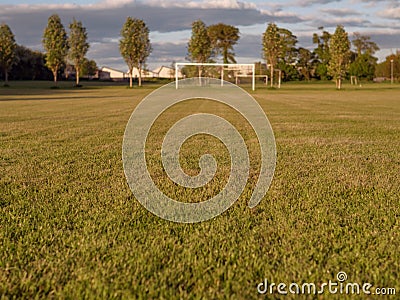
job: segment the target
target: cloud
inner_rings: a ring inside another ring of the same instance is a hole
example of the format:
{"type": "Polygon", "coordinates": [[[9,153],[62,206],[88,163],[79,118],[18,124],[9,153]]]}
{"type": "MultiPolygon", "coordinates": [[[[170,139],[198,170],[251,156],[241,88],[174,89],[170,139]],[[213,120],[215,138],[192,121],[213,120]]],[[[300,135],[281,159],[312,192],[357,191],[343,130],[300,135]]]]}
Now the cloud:
{"type": "MultiPolygon", "coordinates": [[[[251,4],[233,1],[215,1],[214,6],[219,8],[209,8],[211,1],[201,2],[201,8],[183,7],[181,2],[173,2],[167,7],[159,6],[153,1],[153,6],[130,0],[120,0],[116,2],[107,0],[100,3],[80,6],[75,4],[43,5],[0,5],[0,20],[9,23],[19,42],[28,45],[37,44],[47,23],[48,17],[55,12],[59,14],[65,26],[74,18],[81,20],[86,27],[91,41],[99,41],[103,38],[118,36],[126,17],[130,16],[144,19],[151,31],[164,32],[178,31],[191,29],[192,22],[196,19],[201,19],[207,24],[222,22],[239,26],[246,26],[271,22],[295,23],[302,22],[301,18],[292,13],[274,12],[261,11],[255,8],[251,4]]],[[[161,4],[168,5],[162,0],[158,0],[161,4]]]]}
{"type": "Polygon", "coordinates": [[[336,28],[337,25],[342,25],[345,27],[352,27],[367,28],[372,24],[370,20],[367,19],[362,17],[349,17],[345,16],[347,17],[335,17],[327,18],[319,17],[314,19],[309,23],[315,28],[321,27],[330,28],[336,28]]]}
{"type": "Polygon", "coordinates": [[[187,8],[210,9],[257,9],[256,4],[249,2],[241,2],[234,0],[216,0],[194,1],[178,1],[156,0],[149,0],[151,1],[142,2],[149,6],[155,7],[172,8],[170,7],[187,8]]]}
{"type": "Polygon", "coordinates": [[[296,3],[297,5],[305,7],[305,6],[318,5],[323,5],[332,3],[337,2],[341,2],[341,0],[298,0],[296,3]]]}
{"type": "Polygon", "coordinates": [[[378,14],[380,17],[387,18],[391,19],[400,20],[400,7],[391,7],[389,8],[388,8],[379,12],[378,14]]]}
{"type": "Polygon", "coordinates": [[[361,13],[355,10],[347,8],[327,8],[319,10],[322,12],[333,16],[343,17],[344,16],[352,16],[361,15],[361,13]]]}
{"type": "MultiPolygon", "coordinates": [[[[41,50],[42,34],[49,16],[54,13],[59,14],[66,29],[73,18],[82,21],[87,30],[91,47],[88,54],[89,58],[94,59],[101,65],[107,65],[121,68],[125,65],[120,56],[118,44],[120,30],[127,17],[130,16],[143,19],[149,27],[154,51],[149,58],[149,64],[160,63],[169,65],[172,60],[183,61],[187,53],[186,45],[190,35],[192,22],[197,19],[202,19],[207,25],[223,22],[241,28],[241,38],[235,48],[238,60],[248,59],[261,60],[261,35],[269,22],[276,22],[278,26],[287,28],[299,37],[300,45],[304,47],[312,47],[311,39],[312,32],[316,32],[318,27],[333,28],[340,24],[361,32],[373,28],[396,28],[397,21],[389,23],[387,19],[399,20],[399,8],[394,0],[352,0],[353,8],[355,3],[364,3],[363,10],[355,11],[347,0],[283,0],[279,2],[262,2],[254,0],[191,0],[187,1],[181,0],[104,0],[93,4],[72,4],[0,5],[0,22],[5,21],[14,32],[17,42],[37,50],[41,50]],[[378,6],[372,8],[365,8],[373,3],[378,6]],[[322,6],[319,10],[315,9],[317,5],[322,6]],[[366,15],[366,10],[371,15],[366,15]]],[[[381,38],[381,48],[385,48],[386,44],[392,46],[398,40],[398,33],[387,31],[387,35],[393,38],[381,38]]]]}

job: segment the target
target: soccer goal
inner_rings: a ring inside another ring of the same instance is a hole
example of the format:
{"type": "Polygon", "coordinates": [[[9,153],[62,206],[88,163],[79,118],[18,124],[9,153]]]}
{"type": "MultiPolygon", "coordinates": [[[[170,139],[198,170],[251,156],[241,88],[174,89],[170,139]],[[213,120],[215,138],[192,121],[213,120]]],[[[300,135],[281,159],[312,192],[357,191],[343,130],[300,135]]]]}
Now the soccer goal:
{"type": "Polygon", "coordinates": [[[215,77],[219,77],[221,80],[221,87],[224,83],[225,73],[230,77],[238,78],[237,76],[248,77],[252,78],[251,79],[252,90],[255,90],[255,64],[236,64],[214,63],[175,63],[175,69],[176,89],[180,88],[179,87],[179,69],[186,66],[202,67],[204,72],[206,76],[215,77]],[[214,68],[209,69],[213,66],[214,68]]]}

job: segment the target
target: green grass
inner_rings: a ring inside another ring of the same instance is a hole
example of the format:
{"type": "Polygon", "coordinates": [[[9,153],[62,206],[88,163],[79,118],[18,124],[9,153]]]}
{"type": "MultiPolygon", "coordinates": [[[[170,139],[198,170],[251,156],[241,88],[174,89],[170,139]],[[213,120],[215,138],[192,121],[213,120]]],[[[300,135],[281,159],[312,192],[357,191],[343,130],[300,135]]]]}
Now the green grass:
{"type": "MultiPolygon", "coordinates": [[[[365,85],[361,88],[345,85],[344,91],[336,91],[332,84],[284,84],[281,90],[269,90],[264,87],[252,93],[267,114],[275,132],[278,155],[275,176],[268,194],[255,209],[248,209],[247,204],[257,177],[259,152],[248,124],[225,106],[205,101],[188,101],[167,111],[154,126],[147,148],[152,176],[164,193],[184,201],[198,201],[217,193],[225,181],[229,167],[225,149],[213,139],[202,137],[191,139],[183,149],[183,166],[188,173],[197,174],[197,158],[208,149],[218,157],[221,169],[210,185],[197,192],[176,188],[162,172],[158,155],[163,134],[174,121],[192,112],[211,112],[221,115],[239,127],[249,148],[253,170],[243,196],[228,211],[212,220],[197,224],[177,224],[162,220],[148,212],[135,200],[126,183],[121,158],[123,133],[131,112],[142,99],[157,86],[151,85],[130,90],[123,86],[107,87],[86,85],[81,89],[74,89],[66,85],[57,90],[50,90],[51,83],[12,83],[10,88],[0,88],[0,292],[1,298],[30,299],[34,298],[103,299],[107,298],[140,299],[234,299],[281,298],[277,294],[260,296],[255,286],[265,278],[276,283],[307,282],[321,283],[335,280],[339,271],[347,272],[349,282],[369,282],[376,287],[394,287],[400,294],[400,89],[398,85],[365,85]]],[[[325,293],[320,299],[335,299],[333,295],[325,293]]],[[[345,295],[335,295],[337,299],[343,299],[345,295]]]]}

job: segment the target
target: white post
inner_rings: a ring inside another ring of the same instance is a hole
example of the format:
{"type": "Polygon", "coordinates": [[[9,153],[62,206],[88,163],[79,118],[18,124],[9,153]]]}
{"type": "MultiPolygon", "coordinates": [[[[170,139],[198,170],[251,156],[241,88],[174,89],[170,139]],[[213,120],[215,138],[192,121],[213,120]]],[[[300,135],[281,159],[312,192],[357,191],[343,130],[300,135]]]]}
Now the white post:
{"type": "Polygon", "coordinates": [[[278,75],[279,73],[278,86],[279,90],[281,87],[281,71],[280,69],[278,75]]]}
{"type": "MultiPolygon", "coordinates": [[[[255,90],[255,64],[235,64],[215,63],[175,63],[175,71],[176,89],[178,89],[178,80],[179,82],[178,74],[178,70],[179,72],[178,66],[185,66],[189,65],[192,66],[218,66],[222,67],[221,72],[221,86],[223,86],[224,72],[224,71],[223,67],[228,66],[228,67],[232,65],[239,65],[249,67],[251,67],[253,73],[252,76],[252,89],[255,90]]],[[[199,78],[200,87],[201,86],[202,80],[202,78],[199,78]]],[[[236,78],[237,82],[240,78],[236,78]]],[[[236,76],[239,77],[241,76],[236,76]]]]}
{"type": "Polygon", "coordinates": [[[175,75],[176,85],[176,89],[178,89],[178,65],[179,64],[175,63],[175,75]]]}
{"type": "Polygon", "coordinates": [[[393,84],[394,80],[394,79],[393,76],[394,78],[393,73],[393,64],[394,60],[392,58],[390,62],[391,62],[391,84],[393,84]]]}
{"type": "Polygon", "coordinates": [[[252,89],[254,92],[255,88],[255,64],[252,64],[252,89]]]}

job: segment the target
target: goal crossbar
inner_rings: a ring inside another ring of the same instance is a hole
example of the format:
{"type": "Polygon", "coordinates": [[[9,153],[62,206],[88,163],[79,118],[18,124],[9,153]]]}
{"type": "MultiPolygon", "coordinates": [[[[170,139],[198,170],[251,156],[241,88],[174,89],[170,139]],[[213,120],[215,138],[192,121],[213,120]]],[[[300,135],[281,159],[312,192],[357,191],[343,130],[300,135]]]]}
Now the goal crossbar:
{"type": "MultiPolygon", "coordinates": [[[[242,64],[222,63],[175,63],[175,73],[176,85],[176,89],[178,89],[179,66],[216,66],[225,67],[244,66],[251,67],[252,73],[252,89],[254,92],[255,88],[255,64],[242,64]]],[[[221,71],[221,86],[224,86],[223,85],[224,79],[223,81],[224,68],[222,68],[221,71]]]]}

